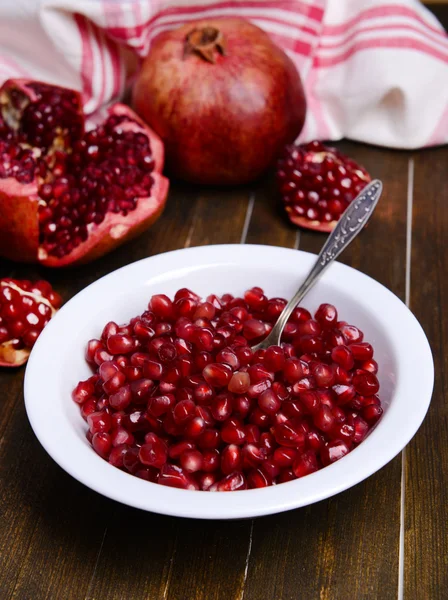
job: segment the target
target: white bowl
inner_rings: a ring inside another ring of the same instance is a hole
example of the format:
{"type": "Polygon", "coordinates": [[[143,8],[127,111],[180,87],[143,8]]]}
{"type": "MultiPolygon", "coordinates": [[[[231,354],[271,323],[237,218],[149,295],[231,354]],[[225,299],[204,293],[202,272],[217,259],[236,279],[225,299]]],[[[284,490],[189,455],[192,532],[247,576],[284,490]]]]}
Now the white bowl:
{"type": "Polygon", "coordinates": [[[334,263],[302,304],[313,312],[321,302],[331,302],[338,308],[340,318],[360,327],[375,349],[375,357],[379,364],[380,394],[384,409],[384,416],[362,444],[341,460],[317,472],[297,480],[268,488],[227,493],[209,493],[181,490],[151,483],[130,475],[110,465],[95,453],[85,438],[86,426],[77,406],[71,399],[72,390],[79,380],[87,378],[91,372],[83,359],[87,340],[99,336],[103,326],[109,320],[124,322],[144,310],[151,295],[157,293],[174,294],[177,289],[187,287],[202,295],[229,292],[240,294],[251,286],[262,286],[269,296],[291,297],[317,257],[309,253],[276,247],[251,245],[221,245],[184,249],[148,258],[119,269],[87,287],[66,304],[44,330],[31,353],[25,377],[25,403],[31,426],[44,448],[62,468],[82,483],[106,496],[134,507],[162,514],[207,519],[229,519],[261,516],[308,505],[339,493],[367,478],[395,457],[416,433],[429,407],[433,386],[434,371],[431,350],[422,328],[407,307],[391,292],[369,277],[340,263],[334,263]]]}

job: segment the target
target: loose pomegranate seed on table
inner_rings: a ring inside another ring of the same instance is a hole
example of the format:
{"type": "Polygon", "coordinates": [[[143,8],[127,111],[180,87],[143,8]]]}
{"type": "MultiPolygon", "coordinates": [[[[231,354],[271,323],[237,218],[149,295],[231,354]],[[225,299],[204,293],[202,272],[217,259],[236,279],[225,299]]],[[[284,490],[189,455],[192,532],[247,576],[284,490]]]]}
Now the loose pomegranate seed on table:
{"type": "Polygon", "coordinates": [[[78,383],[72,395],[88,425],[87,438],[98,455],[117,468],[151,482],[183,489],[209,491],[234,491],[280,484],[311,474],[342,458],[363,441],[383,413],[379,396],[378,365],[373,358],[374,350],[357,327],[339,319],[336,307],[323,303],[313,315],[301,306],[294,310],[280,345],[255,352],[249,346],[265,336],[287,301],[280,298],[268,299],[261,288],[252,288],[241,297],[211,295],[204,299],[184,288],[172,299],[163,294],[154,295],[143,313],[122,326],[112,322],[106,323],[99,338],[87,342],[86,359],[93,371],[92,377],[78,383]]]}

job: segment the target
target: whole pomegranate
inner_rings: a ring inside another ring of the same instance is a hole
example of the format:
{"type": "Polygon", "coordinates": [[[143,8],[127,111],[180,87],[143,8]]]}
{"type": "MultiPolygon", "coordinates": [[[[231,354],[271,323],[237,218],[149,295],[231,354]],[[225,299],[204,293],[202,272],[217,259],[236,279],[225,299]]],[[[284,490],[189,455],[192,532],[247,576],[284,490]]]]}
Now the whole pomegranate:
{"type": "Polygon", "coordinates": [[[14,367],[22,365],[27,361],[30,351],[42,330],[61,305],[62,301],[60,296],[54,291],[49,283],[43,280],[33,283],[28,280],[0,279],[0,367],[14,367]]]}
{"type": "Polygon", "coordinates": [[[163,143],[127,106],[117,104],[111,107],[104,122],[96,128],[86,132],[80,96],[77,92],[43,83],[23,80],[8,80],[0,90],[0,256],[23,262],[39,262],[47,266],[57,267],[89,261],[102,255],[126,240],[136,236],[156,220],[163,210],[168,189],[168,180],[161,175],[163,164],[163,143]]]}
{"type": "Polygon", "coordinates": [[[285,144],[293,141],[301,131],[305,120],[306,102],[300,77],[292,61],[262,30],[245,20],[234,18],[221,18],[191,22],[175,30],[162,33],[154,41],[133,89],[133,104],[137,112],[161,137],[165,145],[168,166],[173,174],[191,182],[211,184],[237,184],[251,181],[261,174],[277,156],[285,144]]]}
{"type": "Polygon", "coordinates": [[[324,232],[332,231],[340,217],[347,207],[367,184],[371,179],[369,173],[360,165],[334,148],[326,146],[317,140],[304,145],[295,145],[286,147],[282,157],[278,160],[277,177],[280,192],[289,220],[294,224],[304,228],[324,232]]]}

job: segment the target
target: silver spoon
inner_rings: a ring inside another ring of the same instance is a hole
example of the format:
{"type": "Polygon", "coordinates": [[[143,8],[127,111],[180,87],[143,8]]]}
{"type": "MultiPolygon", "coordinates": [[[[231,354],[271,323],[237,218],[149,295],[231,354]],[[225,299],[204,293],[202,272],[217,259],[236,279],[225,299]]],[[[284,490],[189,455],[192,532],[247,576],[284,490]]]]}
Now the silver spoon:
{"type": "Polygon", "coordinates": [[[363,228],[371,216],[382,193],[382,184],[380,180],[372,180],[360,193],[345,210],[336,226],[327,239],[319,254],[315,263],[307,277],[295,295],[286,305],[268,336],[258,344],[252,347],[253,350],[264,349],[274,345],[279,345],[283,330],[294,309],[315,284],[329,266],[353,240],[363,228]]]}

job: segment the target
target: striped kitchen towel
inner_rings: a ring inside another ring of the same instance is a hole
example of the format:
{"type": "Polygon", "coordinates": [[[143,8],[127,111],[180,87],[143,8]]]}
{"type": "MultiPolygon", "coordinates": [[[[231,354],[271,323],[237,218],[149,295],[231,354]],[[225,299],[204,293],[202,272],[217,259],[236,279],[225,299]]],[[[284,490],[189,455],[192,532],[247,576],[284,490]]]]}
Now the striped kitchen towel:
{"type": "Polygon", "coordinates": [[[124,95],[154,38],[161,32],[195,19],[222,16],[239,16],[247,18],[268,32],[291,57],[301,74],[306,88],[309,110],[300,141],[315,139],[337,140],[343,137],[389,147],[411,148],[448,143],[448,36],[433,15],[416,0],[13,0],[0,3],[0,81],[13,77],[29,77],[82,90],[88,114],[124,95]]]}

